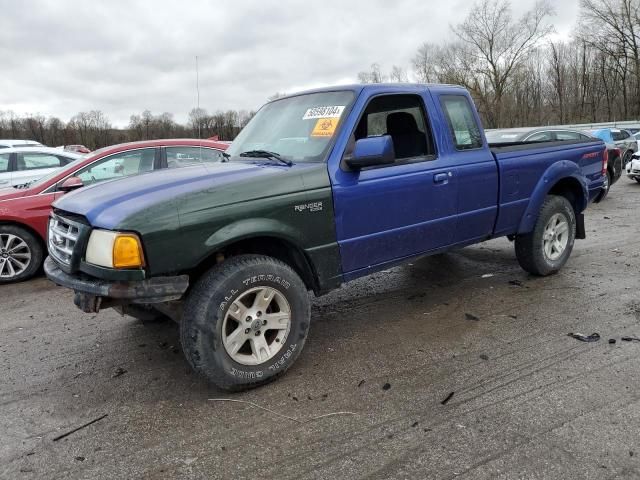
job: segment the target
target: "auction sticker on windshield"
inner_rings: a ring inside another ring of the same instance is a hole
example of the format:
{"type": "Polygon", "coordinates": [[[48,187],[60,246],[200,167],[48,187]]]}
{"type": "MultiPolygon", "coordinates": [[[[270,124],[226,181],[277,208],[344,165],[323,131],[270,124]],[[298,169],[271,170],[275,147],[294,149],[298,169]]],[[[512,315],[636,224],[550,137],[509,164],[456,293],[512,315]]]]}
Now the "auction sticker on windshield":
{"type": "Polygon", "coordinates": [[[311,133],[311,137],[331,137],[334,133],[337,127],[339,120],[338,118],[319,118],[316,123],[311,133]]]}
{"type": "Polygon", "coordinates": [[[320,106],[307,109],[303,117],[303,120],[312,119],[335,118],[339,118],[344,110],[345,106],[320,106]]]}

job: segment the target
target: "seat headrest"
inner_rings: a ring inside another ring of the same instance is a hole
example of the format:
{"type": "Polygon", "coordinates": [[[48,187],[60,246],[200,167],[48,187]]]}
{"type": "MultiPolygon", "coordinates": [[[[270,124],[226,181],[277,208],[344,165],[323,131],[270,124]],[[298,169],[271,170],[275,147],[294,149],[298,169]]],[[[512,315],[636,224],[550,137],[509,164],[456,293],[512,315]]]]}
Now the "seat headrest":
{"type": "Polygon", "coordinates": [[[388,115],[386,120],[387,128],[387,133],[391,135],[414,133],[419,132],[414,116],[406,112],[395,112],[388,115]]]}

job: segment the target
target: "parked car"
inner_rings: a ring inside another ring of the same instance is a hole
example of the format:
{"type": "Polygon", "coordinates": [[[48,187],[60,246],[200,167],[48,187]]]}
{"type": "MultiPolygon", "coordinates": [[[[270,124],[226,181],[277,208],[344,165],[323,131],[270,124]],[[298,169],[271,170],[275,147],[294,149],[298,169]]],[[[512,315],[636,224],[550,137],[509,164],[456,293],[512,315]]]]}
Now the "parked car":
{"type": "Polygon", "coordinates": [[[631,158],[634,153],[638,151],[638,143],[636,138],[627,130],[612,128],[604,128],[600,129],[590,130],[587,133],[601,139],[607,143],[614,143],[621,150],[623,166],[623,169],[631,158]]]}
{"type": "Polygon", "coordinates": [[[0,188],[23,185],[42,177],[72,162],[81,156],[73,152],[65,152],[54,148],[33,146],[35,147],[21,147],[0,149],[0,188]]]}
{"type": "Polygon", "coordinates": [[[537,142],[560,141],[583,141],[593,137],[583,132],[575,130],[556,128],[534,127],[536,128],[518,128],[489,130],[485,132],[486,137],[489,144],[503,144],[515,142],[537,142]]]}
{"type": "Polygon", "coordinates": [[[460,87],[442,85],[372,84],[320,89],[275,100],[260,109],[227,150],[228,161],[205,168],[198,166],[89,187],[56,200],[49,225],[49,255],[44,270],[52,281],[75,291],[75,304],[87,313],[111,307],[145,320],[155,310],[179,320],[183,352],[193,368],[224,389],[235,390],[258,386],[278,377],[291,366],[303,348],[310,326],[309,289],[321,295],[351,280],[424,255],[435,254],[505,235],[514,240],[517,260],[526,271],[540,276],[556,273],[569,258],[576,238],[585,238],[584,209],[602,190],[607,152],[602,140],[589,138],[576,142],[523,143],[489,149],[469,92],[460,87]]]}
{"type": "Polygon", "coordinates": [[[82,154],[86,154],[91,152],[92,151],[83,145],[67,145],[62,147],[65,151],[70,151],[77,152],[82,154]]]}
{"type": "Polygon", "coordinates": [[[40,143],[35,141],[29,140],[10,140],[0,140],[0,149],[6,148],[21,147],[45,147],[40,143]]]}
{"type": "MultiPolygon", "coordinates": [[[[103,148],[83,157],[23,188],[7,188],[0,190],[0,283],[17,282],[31,277],[40,269],[46,250],[46,228],[52,202],[71,190],[109,180],[165,168],[174,168],[200,162],[217,162],[223,159],[222,153],[228,145],[215,142],[184,139],[186,140],[161,140],[129,143],[103,148]],[[186,156],[179,162],[171,162],[178,155],[186,156]]],[[[79,156],[74,153],[57,150],[58,154],[79,156]]]]}
{"type": "MultiPolygon", "coordinates": [[[[570,129],[538,127],[532,128],[522,128],[491,130],[486,132],[487,141],[491,145],[504,145],[515,142],[569,141],[582,141],[592,138],[599,138],[585,132],[570,129]]],[[[599,202],[605,199],[612,185],[616,183],[621,176],[624,170],[622,157],[620,149],[612,140],[608,142],[604,139],[608,155],[606,179],[601,192],[595,202],[599,202]]]]}
{"type": "Polygon", "coordinates": [[[634,156],[630,162],[626,166],[626,171],[627,177],[640,183],[640,158],[634,156]]]}

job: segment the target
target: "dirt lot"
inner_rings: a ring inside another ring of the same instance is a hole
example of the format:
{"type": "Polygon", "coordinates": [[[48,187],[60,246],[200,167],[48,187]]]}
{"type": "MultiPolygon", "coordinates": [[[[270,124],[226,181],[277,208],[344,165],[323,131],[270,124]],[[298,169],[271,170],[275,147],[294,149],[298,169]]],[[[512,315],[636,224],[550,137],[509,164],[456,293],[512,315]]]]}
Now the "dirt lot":
{"type": "Polygon", "coordinates": [[[501,239],[438,257],[424,259],[355,282],[313,302],[313,321],[309,340],[297,364],[278,382],[246,393],[231,395],[218,391],[190,372],[179,348],[177,327],[170,323],[146,327],[109,309],[97,315],[83,314],[72,305],[71,293],[40,278],[22,285],[0,286],[0,478],[364,478],[540,478],[577,479],[640,478],[640,342],[622,342],[621,336],[640,336],[640,238],[637,216],[640,186],[622,178],[604,203],[590,208],[587,218],[588,240],[578,242],[568,266],[557,276],[542,279],[530,277],[518,268],[510,242],[501,239]],[[212,402],[213,397],[249,401],[294,419],[287,419],[242,403],[212,402]],[[567,332],[600,333],[602,340],[585,344],[567,336],[567,332]],[[53,438],[105,414],[103,419],[56,442],[53,438]],[[354,412],[308,421],[316,416],[334,412],[354,412]]]}

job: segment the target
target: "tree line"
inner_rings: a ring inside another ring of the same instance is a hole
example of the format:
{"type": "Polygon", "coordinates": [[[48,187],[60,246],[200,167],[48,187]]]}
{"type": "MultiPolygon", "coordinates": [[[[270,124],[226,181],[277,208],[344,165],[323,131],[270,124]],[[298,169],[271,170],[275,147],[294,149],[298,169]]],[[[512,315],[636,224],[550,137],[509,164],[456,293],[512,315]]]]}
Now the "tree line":
{"type": "Polygon", "coordinates": [[[549,3],[541,0],[519,18],[514,18],[509,0],[480,0],[460,23],[451,26],[451,39],[441,43],[426,42],[418,48],[409,67],[395,66],[386,74],[377,63],[357,76],[361,82],[400,82],[408,80],[409,75],[421,82],[461,84],[471,92],[486,128],[494,128],[616,121],[640,119],[640,0],[581,0],[579,21],[571,39],[566,41],[554,39],[552,21],[554,12],[549,3]]]}
{"type": "MultiPolygon", "coordinates": [[[[460,23],[451,26],[451,38],[441,43],[428,42],[418,47],[409,66],[395,66],[387,73],[377,64],[358,74],[358,80],[368,83],[419,81],[462,85],[470,91],[487,128],[632,120],[640,119],[640,0],[581,0],[579,21],[570,40],[559,40],[553,36],[553,10],[547,0],[539,1],[519,18],[513,16],[510,0],[480,0],[460,23]]],[[[212,114],[203,109],[192,109],[185,124],[180,124],[167,112],[156,115],[147,110],[131,116],[128,128],[114,128],[104,113],[98,110],[78,113],[66,123],[56,116],[28,115],[19,116],[10,111],[0,112],[0,138],[33,139],[50,146],[81,144],[93,149],[116,143],[146,139],[217,136],[222,140],[232,140],[256,112],[241,110],[218,111],[212,114]]],[[[284,94],[277,93],[269,99],[276,99],[284,94]]]]}
{"type": "Polygon", "coordinates": [[[155,115],[148,110],[130,116],[130,120],[127,128],[115,128],[104,113],[98,110],[78,113],[66,123],[56,116],[30,115],[20,116],[11,111],[0,111],[0,138],[11,139],[31,139],[50,146],[81,144],[93,150],[109,145],[131,141],[167,138],[207,138],[216,136],[221,140],[233,140],[237,134],[248,122],[255,112],[239,110],[218,111],[210,115],[207,110],[194,108],[189,114],[187,124],[181,124],[175,121],[172,114],[167,112],[155,115]]]}

